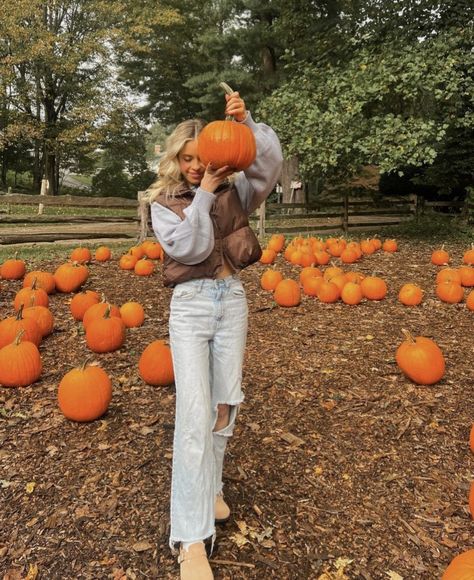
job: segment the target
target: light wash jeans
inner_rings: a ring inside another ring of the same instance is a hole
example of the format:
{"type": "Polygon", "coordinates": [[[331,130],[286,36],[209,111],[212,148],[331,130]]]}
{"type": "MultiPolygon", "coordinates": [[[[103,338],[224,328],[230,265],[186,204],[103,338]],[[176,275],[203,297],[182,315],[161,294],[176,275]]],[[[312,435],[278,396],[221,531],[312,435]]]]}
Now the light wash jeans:
{"type": "Polygon", "coordinates": [[[239,406],[243,400],[241,385],[243,356],[246,342],[248,308],[244,289],[237,275],[221,279],[205,279],[193,280],[177,285],[173,292],[170,309],[169,330],[175,377],[176,395],[176,407],[172,471],[170,548],[175,551],[177,542],[189,542],[203,540],[215,535],[214,507],[216,495],[222,491],[222,474],[224,455],[227,442],[232,435],[239,406]],[[231,405],[229,423],[224,429],[214,432],[218,403],[231,405]]]}

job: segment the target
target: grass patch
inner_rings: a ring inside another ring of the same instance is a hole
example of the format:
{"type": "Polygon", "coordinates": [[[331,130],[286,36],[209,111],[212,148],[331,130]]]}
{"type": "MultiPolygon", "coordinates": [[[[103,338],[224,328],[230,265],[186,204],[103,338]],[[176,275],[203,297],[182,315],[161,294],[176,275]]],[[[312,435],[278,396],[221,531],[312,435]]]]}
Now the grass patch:
{"type": "Polygon", "coordinates": [[[72,244],[66,241],[63,243],[60,241],[48,244],[14,245],[10,245],[0,246],[0,263],[17,255],[17,258],[24,260],[28,263],[28,270],[31,270],[35,264],[39,264],[46,261],[57,261],[59,266],[59,262],[68,260],[71,253],[74,248],[79,246],[84,247],[88,247],[92,253],[101,245],[107,245],[112,251],[112,258],[116,259],[129,250],[135,243],[133,239],[102,244],[97,242],[93,243],[86,242],[72,244]]]}
{"type": "MultiPolygon", "coordinates": [[[[133,208],[103,208],[83,207],[61,206],[54,207],[52,206],[44,206],[43,215],[76,216],[118,217],[137,217],[137,209],[133,208]]],[[[34,216],[38,215],[38,204],[29,205],[17,204],[9,204],[0,201],[0,214],[7,215],[34,216]]]]}

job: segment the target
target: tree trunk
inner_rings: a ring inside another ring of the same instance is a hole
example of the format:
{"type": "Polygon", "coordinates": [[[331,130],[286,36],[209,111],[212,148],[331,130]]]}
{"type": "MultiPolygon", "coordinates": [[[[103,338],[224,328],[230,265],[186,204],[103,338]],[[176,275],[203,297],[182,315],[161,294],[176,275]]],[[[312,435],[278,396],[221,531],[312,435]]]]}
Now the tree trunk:
{"type": "Polygon", "coordinates": [[[305,203],[305,196],[304,189],[299,177],[299,165],[297,156],[294,156],[288,159],[284,159],[281,176],[282,194],[282,203],[305,203]],[[298,182],[302,185],[299,187],[295,187],[298,182]]]}

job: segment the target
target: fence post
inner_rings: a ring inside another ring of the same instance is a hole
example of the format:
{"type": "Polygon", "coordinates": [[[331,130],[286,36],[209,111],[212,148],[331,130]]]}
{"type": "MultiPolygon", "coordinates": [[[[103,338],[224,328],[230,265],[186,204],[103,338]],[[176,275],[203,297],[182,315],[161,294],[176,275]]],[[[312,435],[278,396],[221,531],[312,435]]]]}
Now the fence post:
{"type": "MultiPolygon", "coordinates": [[[[41,185],[40,196],[44,196],[48,194],[49,186],[49,181],[46,179],[42,179],[41,185]]],[[[43,203],[39,203],[38,210],[38,215],[43,215],[44,205],[43,203]]]]}
{"type": "Polygon", "coordinates": [[[342,226],[344,234],[348,234],[349,224],[349,194],[346,192],[343,197],[343,205],[342,226]]]}
{"type": "Polygon", "coordinates": [[[259,227],[258,225],[259,231],[259,237],[261,240],[265,236],[265,232],[266,210],[266,200],[264,200],[259,207],[259,227]]]}
{"type": "Polygon", "coordinates": [[[141,243],[147,236],[148,230],[149,208],[149,201],[147,191],[139,191],[137,195],[138,203],[138,216],[140,223],[140,228],[138,242],[141,243]]]}

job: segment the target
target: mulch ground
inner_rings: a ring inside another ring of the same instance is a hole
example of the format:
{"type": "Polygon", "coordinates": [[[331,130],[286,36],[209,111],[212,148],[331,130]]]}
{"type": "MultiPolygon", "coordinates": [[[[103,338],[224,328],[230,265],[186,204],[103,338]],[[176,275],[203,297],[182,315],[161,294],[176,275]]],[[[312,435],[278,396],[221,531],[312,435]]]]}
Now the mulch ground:
{"type": "MultiPolygon", "coordinates": [[[[436,268],[430,264],[431,245],[400,240],[397,254],[376,253],[350,269],[382,275],[390,289],[386,300],[350,307],[340,303],[325,305],[305,296],[298,308],[276,308],[271,295],[259,288],[259,277],[266,267],[257,263],[242,273],[250,307],[250,325],[244,373],[245,400],[228,451],[225,469],[225,492],[232,509],[232,520],[219,530],[213,564],[216,579],[438,579],[453,556],[474,546],[467,498],[474,467],[468,441],[474,414],[472,356],[474,351],[473,314],[464,305],[442,304],[433,293],[436,268]],[[401,374],[394,360],[395,350],[402,340],[401,328],[435,339],[446,356],[446,376],[435,386],[416,386],[401,374]],[[427,291],[421,306],[404,308],[397,300],[398,289],[405,282],[416,282],[427,291]]],[[[108,300],[119,305],[133,299],[144,305],[147,316],[144,326],[128,331],[125,347],[110,354],[94,355],[87,349],[80,324],[74,322],[67,306],[71,295],[57,294],[50,297],[56,330],[40,346],[44,369],[39,382],[21,389],[0,388],[0,566],[4,580],[41,578],[51,580],[177,578],[178,567],[168,548],[170,483],[175,389],[148,387],[138,376],[138,358],[149,341],[167,336],[170,291],[162,287],[160,271],[147,278],[119,270],[116,259],[106,264],[92,263],[86,287],[104,292],[108,300]],[[113,378],[114,394],[108,413],[99,420],[84,425],[63,418],[56,403],[57,385],[64,374],[91,354],[113,378]]],[[[22,283],[1,281],[0,318],[12,315],[11,301],[22,283]]],[[[296,279],[300,269],[278,258],[276,268],[296,279]]],[[[460,244],[448,246],[455,265],[460,264],[465,247],[460,244]]],[[[54,271],[59,261],[41,263],[42,268],[54,271]]]]}

